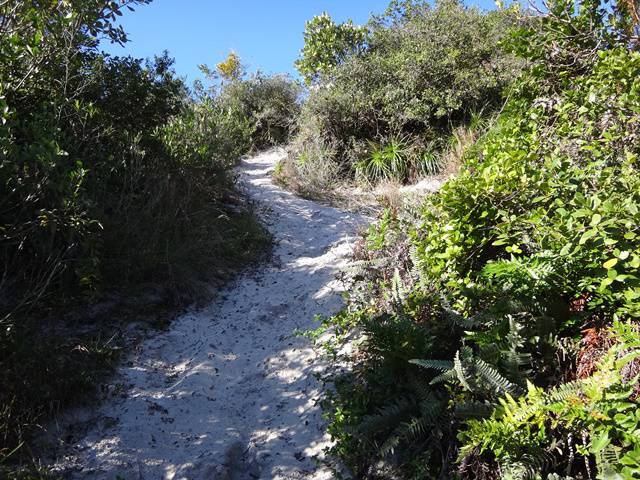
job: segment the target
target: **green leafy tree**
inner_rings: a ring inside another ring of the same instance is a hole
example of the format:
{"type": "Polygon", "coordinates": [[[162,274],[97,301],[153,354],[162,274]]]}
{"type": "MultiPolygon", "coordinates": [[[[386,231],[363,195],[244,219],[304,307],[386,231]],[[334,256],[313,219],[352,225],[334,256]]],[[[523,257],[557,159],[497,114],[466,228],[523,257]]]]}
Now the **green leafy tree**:
{"type": "Polygon", "coordinates": [[[326,12],[315,17],[306,23],[304,35],[304,46],[301,52],[301,58],[294,63],[307,84],[315,82],[345,60],[349,56],[363,50],[367,37],[367,28],[355,25],[350,21],[337,25],[326,12]]]}

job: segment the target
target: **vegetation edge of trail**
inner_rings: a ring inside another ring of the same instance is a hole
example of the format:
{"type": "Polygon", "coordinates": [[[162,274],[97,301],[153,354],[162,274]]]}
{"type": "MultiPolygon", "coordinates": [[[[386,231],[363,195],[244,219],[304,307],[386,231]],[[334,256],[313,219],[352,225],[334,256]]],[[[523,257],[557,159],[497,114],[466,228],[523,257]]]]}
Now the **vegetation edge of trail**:
{"type": "Polygon", "coordinates": [[[166,53],[148,61],[100,53],[98,39],[126,43],[126,33],[114,22],[124,8],[145,5],[148,0],[52,2],[17,0],[0,4],[0,59],[0,204],[0,256],[2,264],[0,292],[0,476],[31,475],[30,464],[38,465],[38,449],[33,436],[43,423],[68,406],[89,399],[97,384],[114,370],[120,348],[131,340],[130,323],[146,318],[149,325],[162,326],[182,305],[207,295],[246,265],[258,261],[270,244],[270,236],[236,188],[233,169],[241,155],[285,142],[299,107],[300,85],[286,76],[247,75],[241,68],[215,70],[209,74],[225,78],[221,86],[200,84],[191,92],[173,70],[173,61],[166,53]]]}
{"type": "MultiPolygon", "coordinates": [[[[324,344],[338,371],[326,379],[335,385],[324,400],[331,434],[336,443],[330,452],[346,464],[353,478],[372,479],[571,479],[612,478],[630,480],[640,478],[640,417],[638,411],[640,360],[639,290],[640,272],[638,159],[640,154],[640,60],[638,44],[640,6],[637,2],[557,1],[547,3],[548,11],[524,16],[502,44],[523,60],[523,71],[505,91],[507,104],[464,145],[459,170],[438,192],[417,200],[392,204],[362,238],[354,255],[359,267],[344,273],[349,293],[345,310],[327,321],[318,334],[328,331],[334,335],[324,344]]],[[[429,15],[433,7],[417,2],[395,2],[399,27],[407,17],[429,15]]],[[[354,65],[347,60],[326,76],[325,96],[331,96],[331,82],[341,82],[341,69],[354,65]]],[[[383,159],[389,169],[395,154],[383,159]]],[[[366,61],[366,49],[355,62],[366,61]]]]}

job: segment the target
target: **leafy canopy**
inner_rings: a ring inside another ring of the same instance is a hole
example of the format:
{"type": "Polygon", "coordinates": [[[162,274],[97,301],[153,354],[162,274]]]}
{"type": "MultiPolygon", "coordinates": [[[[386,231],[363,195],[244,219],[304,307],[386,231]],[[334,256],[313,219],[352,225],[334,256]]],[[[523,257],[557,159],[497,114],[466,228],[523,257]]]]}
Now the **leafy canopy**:
{"type": "Polygon", "coordinates": [[[326,12],[308,21],[305,26],[304,37],[304,46],[301,52],[301,58],[295,62],[296,67],[308,85],[320,80],[323,75],[327,74],[335,67],[341,63],[349,56],[360,52],[364,47],[367,37],[367,29],[353,24],[350,20],[341,24],[336,24],[326,12]]]}

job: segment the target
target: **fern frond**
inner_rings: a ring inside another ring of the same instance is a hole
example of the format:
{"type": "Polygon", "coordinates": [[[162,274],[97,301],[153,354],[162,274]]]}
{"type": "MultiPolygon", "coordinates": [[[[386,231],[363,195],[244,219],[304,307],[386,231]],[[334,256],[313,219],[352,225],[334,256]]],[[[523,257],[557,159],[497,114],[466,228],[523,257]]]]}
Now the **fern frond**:
{"type": "Polygon", "coordinates": [[[398,447],[403,439],[406,432],[406,424],[401,424],[386,439],[378,449],[378,455],[383,458],[388,456],[394,453],[396,448],[398,447]]]}
{"type": "Polygon", "coordinates": [[[436,425],[438,422],[444,411],[444,406],[443,402],[432,394],[431,398],[426,399],[420,403],[420,416],[427,424],[432,425],[436,425]]]}
{"type": "Polygon", "coordinates": [[[387,257],[378,258],[363,260],[359,260],[353,261],[344,267],[344,271],[356,271],[369,268],[378,268],[387,266],[391,263],[391,259],[387,257]]]}
{"type": "Polygon", "coordinates": [[[517,385],[512,383],[503,376],[494,368],[478,357],[474,361],[478,373],[494,388],[497,393],[508,393],[516,396],[520,396],[524,393],[523,389],[517,385]]]}
{"type": "Polygon", "coordinates": [[[507,317],[509,324],[509,332],[505,338],[506,348],[501,348],[501,363],[504,368],[510,375],[512,379],[524,380],[521,371],[523,366],[529,364],[530,360],[530,355],[525,353],[521,353],[525,343],[525,339],[521,332],[524,328],[516,319],[514,315],[508,313],[507,317]]]}
{"type": "Polygon", "coordinates": [[[559,272],[563,270],[558,268],[558,256],[549,252],[550,253],[540,252],[538,256],[530,257],[517,257],[513,256],[509,259],[503,259],[490,262],[486,264],[481,273],[483,278],[502,280],[511,284],[516,284],[519,288],[523,289],[528,286],[533,287],[550,287],[554,285],[554,281],[560,277],[559,272]]]}
{"type": "Polygon", "coordinates": [[[471,330],[478,327],[482,324],[479,319],[475,317],[466,318],[461,314],[452,308],[448,301],[442,295],[441,300],[442,308],[446,316],[452,324],[466,330],[471,330]]]}
{"type": "Polygon", "coordinates": [[[435,377],[430,381],[430,385],[436,385],[441,383],[445,383],[455,381],[458,377],[456,370],[453,367],[451,370],[447,371],[442,374],[435,377]]]}
{"type": "Polygon", "coordinates": [[[599,474],[599,478],[615,478],[615,471],[614,466],[620,465],[621,449],[610,443],[607,447],[596,453],[596,465],[599,474]]]}
{"type": "Polygon", "coordinates": [[[406,295],[406,292],[398,269],[396,268],[393,275],[391,282],[391,286],[392,296],[393,300],[399,303],[403,301],[406,295]]]}
{"type": "Polygon", "coordinates": [[[494,406],[486,403],[478,402],[466,402],[464,403],[456,404],[455,408],[454,413],[456,417],[464,419],[479,418],[486,418],[490,416],[494,409],[494,406]]]}
{"type": "Polygon", "coordinates": [[[441,372],[445,372],[451,370],[454,366],[453,362],[444,360],[431,360],[417,359],[413,359],[408,362],[420,366],[424,368],[436,370],[441,372]]]}
{"type": "Polygon", "coordinates": [[[458,379],[464,388],[470,391],[474,391],[471,385],[468,381],[468,373],[465,368],[460,358],[460,351],[457,351],[454,358],[454,370],[456,374],[458,379]]]}
{"type": "Polygon", "coordinates": [[[583,395],[584,381],[576,380],[578,381],[568,382],[556,387],[545,396],[546,403],[556,403],[565,402],[570,399],[581,397],[583,395]]]}
{"type": "Polygon", "coordinates": [[[379,409],[375,414],[367,415],[357,427],[356,429],[359,434],[369,436],[378,432],[384,431],[394,427],[409,415],[415,409],[416,405],[414,401],[404,398],[400,398],[393,403],[379,409]]]}
{"type": "Polygon", "coordinates": [[[426,436],[433,428],[437,423],[443,412],[441,403],[434,398],[430,401],[425,401],[421,402],[419,415],[412,418],[409,421],[403,422],[394,429],[392,433],[388,436],[378,450],[378,454],[383,457],[393,454],[398,446],[403,443],[415,441],[426,436]]]}
{"type": "Polygon", "coordinates": [[[424,436],[429,428],[432,424],[429,420],[429,418],[424,416],[412,418],[412,420],[406,424],[406,431],[405,440],[410,441],[424,436]]]}
{"type": "Polygon", "coordinates": [[[419,402],[428,401],[432,401],[434,393],[433,389],[431,386],[430,382],[427,381],[424,376],[420,375],[411,375],[409,378],[409,384],[412,389],[415,393],[417,397],[419,402]]]}
{"type": "Polygon", "coordinates": [[[558,463],[556,457],[548,451],[537,449],[534,451],[523,454],[516,462],[507,457],[500,462],[501,469],[503,472],[503,478],[523,480],[534,480],[540,478],[540,474],[551,470],[558,463]]]}
{"type": "Polygon", "coordinates": [[[536,449],[535,451],[531,451],[523,455],[521,462],[528,468],[529,478],[533,478],[541,472],[547,472],[552,470],[558,463],[557,457],[552,453],[544,450],[536,449]]]}

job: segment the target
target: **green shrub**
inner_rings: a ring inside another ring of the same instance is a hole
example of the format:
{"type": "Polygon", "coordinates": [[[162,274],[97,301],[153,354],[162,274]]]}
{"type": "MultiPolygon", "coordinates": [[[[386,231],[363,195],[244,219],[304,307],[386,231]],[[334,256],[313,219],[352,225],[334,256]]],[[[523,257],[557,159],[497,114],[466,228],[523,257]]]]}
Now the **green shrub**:
{"type": "Polygon", "coordinates": [[[383,180],[393,180],[404,181],[408,175],[410,159],[411,153],[402,138],[391,138],[383,145],[370,144],[370,151],[369,156],[359,161],[355,165],[356,176],[360,176],[370,181],[377,182],[383,180]]]}
{"type": "Polygon", "coordinates": [[[302,90],[300,84],[286,75],[279,75],[267,76],[258,72],[246,79],[234,81],[223,86],[218,99],[221,108],[244,116],[251,125],[251,149],[263,149],[284,143],[289,140],[290,134],[294,131],[300,108],[300,99],[302,90]]]}
{"type": "Polygon", "coordinates": [[[356,252],[361,268],[353,274],[348,307],[335,321],[339,330],[344,323],[363,333],[353,373],[340,378],[341,389],[330,400],[331,431],[338,442],[334,449],[360,477],[443,478],[602,478],[638,478],[637,357],[640,276],[637,160],[640,153],[640,57],[620,25],[626,25],[624,9],[598,2],[557,2],[550,4],[552,14],[531,20],[513,34],[512,48],[531,63],[494,125],[464,152],[462,170],[437,193],[405,211],[389,211],[356,252]]]}
{"type": "MultiPolygon", "coordinates": [[[[343,166],[343,175],[348,178],[371,170],[370,180],[395,177],[403,182],[423,173],[418,159],[424,155],[441,155],[454,128],[469,124],[477,111],[489,115],[501,106],[504,90],[518,74],[522,64],[498,45],[508,29],[515,26],[517,17],[513,9],[484,13],[455,1],[441,1],[433,7],[427,2],[411,2],[393,2],[386,14],[373,18],[369,24],[366,45],[332,63],[312,89],[300,116],[300,131],[313,130],[336,148],[334,161],[343,166]],[[411,169],[414,175],[387,172],[392,162],[383,160],[385,148],[397,142],[398,137],[412,152],[411,169]],[[379,143],[382,147],[372,154],[369,148],[360,148],[370,142],[379,143]]],[[[323,39],[315,38],[307,47],[319,50],[323,39]]]]}
{"type": "Polygon", "coordinates": [[[447,226],[447,231],[432,230],[423,234],[417,256],[420,265],[445,289],[456,294],[467,289],[499,287],[505,275],[511,277],[509,288],[532,294],[547,287],[571,295],[589,294],[589,306],[605,315],[634,315],[636,262],[633,254],[636,237],[630,226],[636,222],[637,182],[635,172],[637,115],[640,105],[636,102],[637,78],[640,65],[638,55],[622,50],[604,51],[590,73],[573,79],[571,88],[555,99],[552,106],[537,101],[525,109],[515,107],[479,145],[483,155],[469,158],[465,169],[456,180],[448,183],[424,212],[424,221],[447,226]],[[520,286],[509,272],[524,270],[530,274],[521,276],[520,286]],[[551,276],[541,277],[545,265],[555,273],[551,276]],[[608,106],[596,102],[595,98],[608,98],[608,106]]]}
{"type": "Polygon", "coordinates": [[[301,54],[301,58],[296,61],[295,66],[308,84],[318,81],[324,75],[328,74],[347,57],[359,52],[364,46],[368,34],[366,28],[357,26],[350,21],[340,24],[335,24],[327,12],[315,17],[306,23],[304,35],[305,42],[301,54]]]}
{"type": "Polygon", "coordinates": [[[502,50],[498,44],[510,28],[516,26],[518,17],[513,10],[499,10],[486,13],[455,1],[444,0],[433,5],[419,1],[405,3],[401,9],[390,9],[386,14],[372,19],[367,55],[354,59],[353,68],[336,71],[336,82],[340,82],[345,74],[345,80],[353,85],[367,103],[372,106],[379,105],[382,121],[393,127],[421,128],[426,131],[447,128],[449,122],[457,123],[470,117],[471,113],[502,105],[502,91],[519,71],[519,62],[502,50]]]}
{"type": "MultiPolygon", "coordinates": [[[[341,168],[333,159],[334,147],[325,143],[322,138],[316,137],[307,139],[304,145],[304,149],[301,154],[291,153],[280,163],[279,172],[275,172],[275,179],[287,187],[304,197],[321,199],[326,197],[333,189],[340,178],[341,168]]],[[[297,152],[298,145],[293,145],[293,152],[297,152]]]]}
{"type": "Polygon", "coordinates": [[[103,11],[97,9],[102,3],[88,0],[71,6],[63,4],[40,11],[35,2],[19,2],[3,14],[15,19],[16,32],[2,38],[3,70],[0,80],[4,109],[0,141],[2,160],[0,174],[3,201],[0,252],[4,268],[0,304],[3,317],[37,304],[51,294],[62,300],[77,293],[92,294],[111,285],[144,282],[167,277],[166,269],[175,273],[178,265],[187,259],[189,268],[199,266],[197,241],[184,241],[202,230],[195,228],[231,189],[231,179],[226,173],[245,152],[285,141],[298,110],[299,85],[285,77],[257,75],[247,80],[230,82],[219,95],[196,102],[189,99],[185,85],[172,70],[172,60],[165,54],[147,63],[131,58],[109,57],[99,53],[90,34],[102,32],[117,41],[125,41],[124,33],[110,24],[112,10],[120,9],[115,4],[103,11]],[[192,261],[183,245],[192,245],[192,261]],[[78,23],[68,21],[74,15],[84,20],[78,23]],[[47,68],[34,68],[34,62],[42,62],[47,68]]]}
{"type": "Polygon", "coordinates": [[[251,148],[253,128],[250,118],[233,106],[226,108],[213,99],[204,99],[203,101],[190,105],[180,114],[159,129],[158,135],[172,157],[186,165],[196,167],[213,167],[222,172],[234,166],[240,156],[248,152],[251,148]]]}
{"type": "MultiPolygon", "coordinates": [[[[97,217],[92,188],[98,186],[100,191],[110,186],[105,174],[111,176],[107,155],[118,157],[129,150],[128,135],[134,136],[134,132],[113,131],[114,117],[121,116],[124,124],[131,125],[130,104],[123,108],[122,95],[135,103],[138,94],[149,90],[139,101],[158,98],[158,102],[143,112],[150,116],[142,121],[144,127],[151,127],[159,118],[150,111],[161,104],[165,112],[177,112],[182,82],[172,79],[166,82],[153,75],[145,77],[139,62],[128,60],[109,60],[96,54],[90,33],[107,35],[116,41],[125,41],[124,33],[105,20],[120,8],[115,4],[105,8],[102,2],[86,0],[73,5],[55,3],[44,8],[37,2],[25,1],[5,3],[2,7],[3,27],[0,44],[3,63],[0,75],[0,88],[5,106],[0,134],[0,172],[3,206],[0,222],[2,233],[0,252],[3,264],[1,306],[3,321],[14,310],[30,306],[51,292],[75,288],[80,284],[86,288],[95,283],[98,277],[100,221],[97,217]],[[90,24],[72,21],[73,15],[90,20],[90,24]],[[98,83],[102,86],[102,94],[97,95],[98,83]]],[[[170,64],[162,61],[156,63],[161,76],[168,75],[170,64]]]]}
{"type": "Polygon", "coordinates": [[[285,143],[295,131],[301,104],[302,86],[299,82],[284,74],[268,75],[258,72],[247,76],[238,56],[232,52],[226,62],[232,62],[226,67],[224,62],[217,67],[217,71],[213,71],[204,64],[199,67],[211,83],[210,88],[205,88],[200,81],[196,83],[196,96],[211,103],[214,109],[207,114],[218,117],[217,123],[226,122],[230,130],[229,139],[224,139],[225,129],[221,127],[219,132],[220,142],[232,145],[240,145],[246,150],[239,153],[246,153],[250,150],[264,149],[285,143]],[[248,140],[233,138],[236,130],[246,136],[248,127],[248,140]],[[233,75],[224,72],[228,68],[234,71],[233,75]]]}
{"type": "MultiPolygon", "coordinates": [[[[149,61],[108,56],[98,51],[96,37],[125,43],[125,33],[113,23],[123,7],[150,3],[146,0],[122,2],[87,0],[64,2],[20,0],[0,3],[0,265],[0,463],[22,460],[30,450],[33,427],[91,391],[98,378],[110,372],[114,347],[102,339],[116,334],[100,323],[70,324],[63,319],[107,292],[136,296],[151,285],[163,290],[163,304],[182,303],[193,298],[193,286],[203,278],[225,278],[268,244],[268,237],[249,209],[227,206],[236,196],[230,168],[251,148],[257,126],[252,108],[223,104],[222,100],[195,102],[173,70],[172,61],[166,54],[149,61]]],[[[282,110],[288,115],[296,109],[295,99],[269,118],[264,136],[269,139],[282,110]]],[[[267,106],[279,105],[296,90],[288,85],[264,93],[284,92],[264,102],[267,106]]]]}

